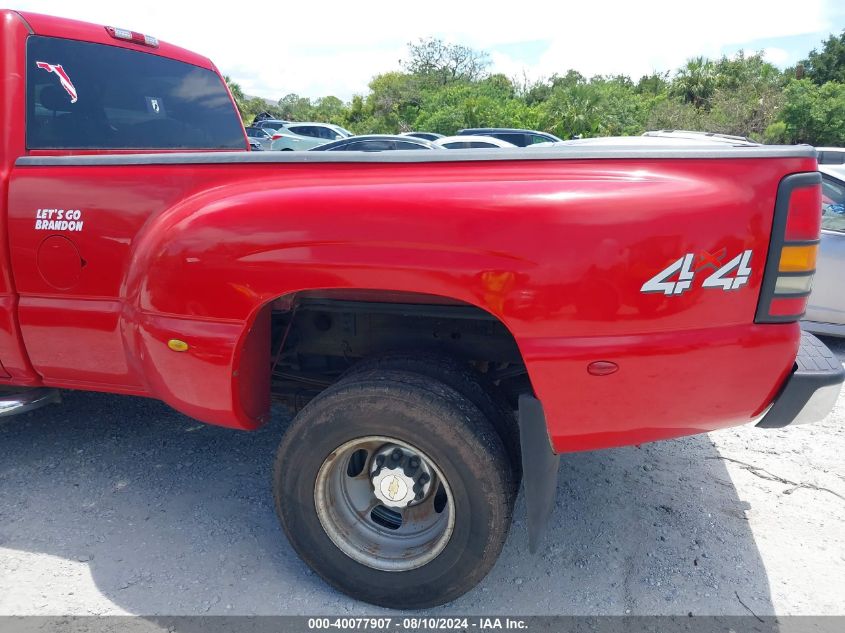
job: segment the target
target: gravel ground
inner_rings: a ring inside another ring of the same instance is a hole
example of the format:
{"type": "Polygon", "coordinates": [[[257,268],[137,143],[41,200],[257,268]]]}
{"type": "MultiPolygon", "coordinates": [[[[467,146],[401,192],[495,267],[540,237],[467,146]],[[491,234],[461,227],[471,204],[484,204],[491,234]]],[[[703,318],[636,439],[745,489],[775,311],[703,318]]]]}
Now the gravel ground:
{"type": "MultiPolygon", "coordinates": [[[[123,614],[162,615],[201,614],[375,614],[380,610],[351,600],[324,585],[293,553],[275,519],[269,488],[270,462],[286,421],[281,417],[262,431],[249,434],[202,425],[150,400],[68,391],[64,403],[10,419],[0,427],[0,615],[123,614]]],[[[562,460],[558,501],[544,546],[536,558],[528,554],[524,507],[520,496],[512,532],[499,562],[478,588],[436,613],[601,615],[606,614],[845,614],[845,395],[823,423],[778,431],[743,428],[643,446],[569,455],[562,460]]],[[[827,338],[826,342],[845,361],[845,342],[827,338]]]]}

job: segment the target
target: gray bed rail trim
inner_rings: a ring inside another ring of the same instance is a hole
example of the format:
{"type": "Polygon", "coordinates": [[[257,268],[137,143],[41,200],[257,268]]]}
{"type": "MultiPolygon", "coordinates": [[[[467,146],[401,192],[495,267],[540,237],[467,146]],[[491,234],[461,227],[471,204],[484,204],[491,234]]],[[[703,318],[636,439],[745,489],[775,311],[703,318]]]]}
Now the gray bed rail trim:
{"type": "Polygon", "coordinates": [[[276,151],[254,152],[202,152],[56,156],[25,156],[17,159],[16,166],[146,165],[171,164],[211,164],[318,163],[377,163],[381,164],[529,160],[636,159],[730,159],[753,158],[813,158],[817,154],[812,146],[772,146],[728,147],[697,144],[686,146],[667,148],[659,147],[603,146],[592,149],[583,147],[561,148],[468,149],[462,150],[422,151],[414,150],[379,152],[298,152],[276,151]]]}

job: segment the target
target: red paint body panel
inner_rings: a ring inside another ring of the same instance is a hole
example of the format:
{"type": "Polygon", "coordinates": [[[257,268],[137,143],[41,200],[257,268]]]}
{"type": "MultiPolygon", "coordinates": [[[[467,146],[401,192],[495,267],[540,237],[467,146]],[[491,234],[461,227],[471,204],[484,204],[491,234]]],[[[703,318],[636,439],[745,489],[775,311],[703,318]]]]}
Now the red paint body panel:
{"type": "MultiPolygon", "coordinates": [[[[0,356],[11,381],[155,396],[199,420],[239,428],[255,428],[263,421],[268,402],[268,346],[254,343],[268,338],[268,303],[297,291],[331,289],[416,293],[474,305],[498,317],[515,337],[546,415],[551,439],[556,451],[584,450],[674,437],[747,422],[765,410],[791,369],[800,341],[797,324],[754,325],[779,181],[787,174],[817,169],[813,158],[532,160],[412,163],[243,163],[62,166],[13,166],[23,148],[23,57],[3,58],[4,74],[0,103],[6,131],[0,156],[6,208],[0,219],[0,356]],[[750,249],[752,275],[740,289],[728,292],[700,287],[705,274],[696,276],[690,291],[674,296],[641,293],[641,284],[686,253],[716,254],[724,249],[728,259],[750,249]],[[62,235],[72,241],[82,261],[77,281],[65,289],[54,257],[39,263],[38,250],[50,233],[33,228],[38,208],[81,209],[84,230],[62,235]],[[617,363],[619,370],[603,377],[586,371],[593,360],[617,363]],[[169,338],[187,341],[189,350],[178,354],[167,347],[169,338]]],[[[100,28],[27,14],[36,32],[118,45],[100,28]]],[[[1,11],[4,52],[11,37],[21,48],[27,29],[16,15],[1,11]]],[[[202,65],[208,60],[164,44],[151,52],[202,65]]]]}
{"type": "Polygon", "coordinates": [[[25,53],[23,44],[29,33],[26,23],[14,12],[0,10],[0,131],[0,234],[0,359],[4,368],[0,375],[0,384],[10,381],[20,385],[35,386],[41,384],[41,378],[30,365],[17,322],[17,297],[8,250],[9,240],[7,221],[8,186],[15,160],[25,153],[24,135],[25,105],[24,83],[25,69],[25,53]]]}
{"type": "MultiPolygon", "coordinates": [[[[35,34],[43,36],[77,40],[120,47],[173,59],[212,70],[216,70],[208,58],[177,46],[159,41],[159,47],[144,46],[112,37],[107,31],[104,25],[100,25],[35,13],[25,12],[18,12],[35,34]]],[[[124,29],[125,25],[107,25],[124,29]]],[[[152,33],[147,35],[156,36],[152,33]]]]}
{"type": "Polygon", "coordinates": [[[690,159],[399,164],[268,164],[16,167],[10,195],[12,258],[21,300],[21,322],[33,363],[49,385],[76,376],[87,383],[132,385],[200,419],[237,427],[253,427],[255,419],[234,405],[240,384],[233,377],[239,342],[260,308],[277,297],[302,290],[343,288],[415,292],[447,297],[481,307],[501,319],[515,336],[547,415],[552,439],[557,450],[578,450],[671,437],[746,422],[763,410],[792,366],[798,343],[797,325],[753,325],[778,183],[783,174],[812,169],[811,159],[694,160],[690,159]],[[750,248],[753,274],[747,284],[734,293],[702,288],[699,276],[690,291],[679,296],[640,293],[642,282],[686,252],[717,252],[724,247],[732,255],[750,248]],[[85,230],[72,236],[86,265],[75,289],[60,292],[45,282],[32,255],[42,238],[33,228],[35,210],[48,205],[84,209],[85,230]],[[109,378],[98,374],[101,364],[61,354],[59,346],[34,340],[67,335],[127,358],[109,378]],[[66,326],[57,322],[78,311],[81,300],[100,316],[83,335],[78,320],[66,326]],[[586,367],[594,359],[616,362],[621,369],[611,376],[589,376],[586,367]],[[193,351],[176,355],[164,345],[171,336],[192,342],[193,351]],[[56,323],[50,336],[38,325],[51,319],[56,323]],[[115,321],[116,301],[123,306],[120,329],[115,321]]]}

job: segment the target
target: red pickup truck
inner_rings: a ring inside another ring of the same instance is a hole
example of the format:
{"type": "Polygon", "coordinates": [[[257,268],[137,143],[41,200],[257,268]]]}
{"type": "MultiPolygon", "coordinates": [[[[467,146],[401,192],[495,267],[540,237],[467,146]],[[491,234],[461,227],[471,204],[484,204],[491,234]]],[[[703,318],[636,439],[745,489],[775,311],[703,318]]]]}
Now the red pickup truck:
{"type": "Polygon", "coordinates": [[[7,416],[53,401],[60,388],[152,396],[201,421],[248,431],[267,422],[273,399],[297,412],[281,441],[272,481],[278,515],[293,547],[322,578],[353,597],[400,609],[448,602],[473,587],[492,567],[505,541],[520,481],[524,485],[532,549],[536,547],[553,502],[559,454],[697,434],[747,422],[773,428],[824,417],[837,397],[844,371],[824,345],[798,329],[812,281],[820,222],[820,182],[813,148],[641,139],[541,148],[373,153],[250,153],[240,118],[220,73],[208,59],[133,31],[5,10],[0,12],[0,239],[0,411],[7,416]]]}

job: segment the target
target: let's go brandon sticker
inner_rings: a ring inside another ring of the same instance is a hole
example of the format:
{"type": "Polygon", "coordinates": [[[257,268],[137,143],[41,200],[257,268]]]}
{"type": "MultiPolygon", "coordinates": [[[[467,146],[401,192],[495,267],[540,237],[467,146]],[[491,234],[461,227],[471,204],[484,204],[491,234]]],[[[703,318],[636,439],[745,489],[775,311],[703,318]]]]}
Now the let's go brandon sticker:
{"type": "Polygon", "coordinates": [[[75,210],[71,209],[66,210],[62,209],[38,209],[36,214],[35,227],[36,230],[50,231],[61,231],[78,232],[83,229],[82,211],[78,209],[75,210]]]}

